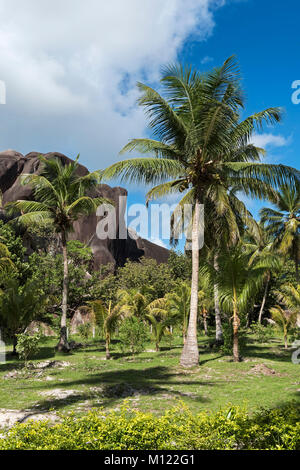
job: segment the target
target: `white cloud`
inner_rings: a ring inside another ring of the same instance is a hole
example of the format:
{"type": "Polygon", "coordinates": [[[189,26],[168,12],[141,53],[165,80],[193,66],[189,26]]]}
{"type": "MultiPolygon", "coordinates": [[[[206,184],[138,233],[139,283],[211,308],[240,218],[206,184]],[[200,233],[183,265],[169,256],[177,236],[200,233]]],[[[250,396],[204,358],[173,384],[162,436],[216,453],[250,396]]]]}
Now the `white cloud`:
{"type": "Polygon", "coordinates": [[[291,138],[287,138],[281,135],[277,135],[266,133],[262,134],[256,134],[252,136],[251,142],[256,146],[261,148],[274,147],[282,147],[287,146],[290,144],[291,138]]]}
{"type": "Polygon", "coordinates": [[[201,60],[201,64],[207,64],[213,61],[214,60],[213,57],[207,56],[206,56],[201,60]]]}
{"type": "Polygon", "coordinates": [[[204,40],[211,34],[214,26],[213,10],[225,4],[225,0],[115,0],[109,2],[96,0],[9,0],[0,0],[0,79],[5,81],[7,89],[7,104],[0,107],[1,118],[0,149],[14,148],[24,153],[33,150],[45,151],[55,150],[73,156],[80,151],[81,161],[91,168],[103,167],[118,158],[118,151],[130,138],[143,135],[145,131],[145,120],[141,111],[136,105],[136,81],[156,82],[161,65],[175,60],[185,41],[192,35],[199,40],[204,40]]]}

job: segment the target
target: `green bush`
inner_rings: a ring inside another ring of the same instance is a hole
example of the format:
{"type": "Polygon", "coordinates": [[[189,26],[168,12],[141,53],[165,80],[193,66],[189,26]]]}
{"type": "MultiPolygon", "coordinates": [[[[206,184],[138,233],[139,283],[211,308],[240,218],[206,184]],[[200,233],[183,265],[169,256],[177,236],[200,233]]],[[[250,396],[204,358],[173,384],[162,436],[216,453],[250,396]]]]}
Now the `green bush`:
{"type": "Polygon", "coordinates": [[[30,449],[35,450],[157,450],[165,449],[172,450],[192,450],[196,449],[211,450],[285,450],[300,450],[300,408],[292,404],[281,409],[261,410],[251,417],[244,408],[234,407],[212,414],[201,412],[195,416],[183,405],[166,412],[163,416],[157,417],[151,414],[139,412],[129,412],[124,406],[121,412],[111,412],[103,416],[103,410],[92,411],[80,418],[76,419],[70,415],[63,417],[60,423],[54,424],[47,422],[30,422],[23,424],[17,424],[0,439],[0,450],[30,449]]]}
{"type": "Polygon", "coordinates": [[[88,340],[91,335],[92,331],[92,326],[90,322],[85,322],[87,323],[80,324],[78,327],[78,332],[81,337],[85,340],[88,340]]]}
{"type": "Polygon", "coordinates": [[[25,366],[26,368],[28,361],[28,359],[32,357],[39,349],[39,348],[38,344],[40,340],[40,336],[39,334],[29,335],[25,333],[21,333],[23,334],[18,334],[16,335],[17,339],[16,351],[18,354],[19,358],[24,360],[25,366]]]}
{"type": "Polygon", "coordinates": [[[252,325],[251,324],[251,329],[256,336],[257,342],[263,344],[261,343],[266,343],[270,341],[274,336],[274,329],[272,325],[263,326],[262,324],[256,323],[252,325]]]}
{"type": "Polygon", "coordinates": [[[129,351],[133,355],[141,352],[145,350],[146,343],[150,339],[148,331],[146,327],[143,322],[134,317],[126,318],[120,327],[118,336],[119,342],[119,347],[122,352],[129,351]]]}

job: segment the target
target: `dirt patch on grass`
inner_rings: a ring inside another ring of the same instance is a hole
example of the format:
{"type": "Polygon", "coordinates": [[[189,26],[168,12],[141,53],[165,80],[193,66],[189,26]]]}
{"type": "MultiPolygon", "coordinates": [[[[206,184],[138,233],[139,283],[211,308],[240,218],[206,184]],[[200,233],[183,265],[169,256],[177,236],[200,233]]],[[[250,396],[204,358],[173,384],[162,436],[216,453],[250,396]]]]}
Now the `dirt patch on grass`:
{"type": "Polygon", "coordinates": [[[269,367],[262,363],[263,364],[257,364],[250,369],[251,370],[246,373],[254,375],[275,376],[279,376],[282,375],[278,373],[273,369],[269,367]]]}
{"type": "Polygon", "coordinates": [[[36,410],[18,410],[0,409],[0,428],[9,428],[18,423],[23,423],[29,420],[39,421],[44,420],[49,420],[52,422],[58,421],[58,418],[54,412],[48,413],[37,412],[36,410]]]}

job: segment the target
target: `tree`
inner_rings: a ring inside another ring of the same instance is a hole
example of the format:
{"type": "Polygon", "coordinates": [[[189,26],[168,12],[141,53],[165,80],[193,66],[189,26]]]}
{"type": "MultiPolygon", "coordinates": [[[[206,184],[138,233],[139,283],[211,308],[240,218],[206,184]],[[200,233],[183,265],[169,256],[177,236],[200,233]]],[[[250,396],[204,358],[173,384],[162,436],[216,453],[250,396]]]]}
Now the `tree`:
{"type": "Polygon", "coordinates": [[[284,343],[285,349],[289,348],[288,347],[288,333],[291,328],[295,326],[296,317],[297,313],[295,312],[288,311],[283,309],[281,306],[278,305],[270,309],[271,315],[272,315],[272,319],[276,322],[277,326],[283,331],[284,343]]]}
{"type": "Polygon", "coordinates": [[[144,295],[136,289],[132,289],[128,290],[122,290],[118,291],[117,295],[118,303],[122,312],[126,316],[134,316],[140,320],[144,320],[149,302],[146,295],[144,295]]]}
{"type": "Polygon", "coordinates": [[[220,264],[222,269],[215,273],[220,294],[220,298],[222,306],[231,316],[233,331],[233,357],[235,362],[240,361],[239,346],[239,337],[240,315],[245,314],[251,303],[254,303],[255,295],[262,284],[263,280],[263,276],[266,266],[260,261],[255,264],[249,264],[249,256],[241,243],[235,247],[219,256],[220,264]]]}
{"type": "MultiPolygon", "coordinates": [[[[250,240],[245,242],[245,247],[251,256],[249,261],[250,265],[254,263],[258,260],[262,260],[266,262],[267,265],[269,260],[270,261],[274,270],[276,266],[278,271],[280,265],[280,254],[274,250],[273,241],[269,233],[265,230],[264,224],[260,223],[256,232],[255,236],[250,236],[250,240]]],[[[258,323],[261,323],[267,298],[268,291],[272,273],[270,269],[266,269],[264,277],[264,290],[263,297],[260,308],[258,318],[258,323]]]]}
{"type": "Polygon", "coordinates": [[[151,324],[153,328],[153,332],[155,339],[156,351],[158,352],[160,349],[160,343],[162,338],[167,331],[169,327],[175,323],[176,315],[172,314],[169,305],[169,298],[160,298],[162,299],[157,299],[150,303],[147,308],[146,318],[151,324]]]}
{"type": "Polygon", "coordinates": [[[263,208],[260,212],[262,223],[265,223],[268,233],[274,238],[274,247],[278,249],[283,255],[290,255],[294,261],[296,277],[296,282],[299,283],[299,273],[298,271],[300,247],[299,243],[300,225],[300,195],[299,184],[283,184],[274,197],[270,198],[271,202],[277,206],[277,210],[269,208],[263,208]]]}
{"type": "Polygon", "coordinates": [[[291,284],[287,283],[282,285],[278,291],[275,291],[278,300],[282,303],[287,306],[288,309],[296,314],[297,326],[300,327],[300,283],[296,287],[291,284]]]}
{"type": "Polygon", "coordinates": [[[174,291],[167,295],[169,306],[171,313],[181,320],[182,324],[182,330],[183,342],[186,342],[186,337],[188,325],[189,318],[191,289],[187,282],[181,282],[174,291]]]}
{"type": "Polygon", "coordinates": [[[7,284],[4,291],[0,296],[0,315],[1,323],[4,327],[7,336],[11,337],[13,342],[13,354],[16,354],[17,334],[25,333],[24,332],[29,324],[41,311],[46,301],[44,294],[35,283],[31,281],[27,281],[22,287],[17,279],[11,279],[7,284]]]}
{"type": "Polygon", "coordinates": [[[139,82],[138,87],[141,93],[139,103],[145,110],[149,119],[149,126],[153,133],[153,139],[133,139],[123,148],[122,152],[135,151],[153,156],[128,159],[114,164],[103,172],[103,178],[109,179],[119,177],[123,180],[151,185],[158,184],[148,192],[147,201],[164,197],[165,195],[180,192],[185,193],[171,219],[173,240],[177,238],[180,228],[188,229],[188,237],[192,242],[192,274],[190,312],[187,339],[184,345],[181,357],[181,364],[185,367],[198,365],[199,357],[197,333],[199,255],[200,219],[201,203],[205,208],[205,216],[207,220],[223,219],[222,226],[226,223],[229,240],[238,238],[239,227],[235,215],[237,211],[243,216],[249,215],[244,205],[231,188],[236,188],[244,194],[261,198],[272,192],[272,186],[282,184],[287,180],[300,177],[298,172],[286,166],[265,164],[260,162],[261,151],[249,142],[253,131],[262,128],[263,123],[272,124],[280,120],[281,113],[279,108],[270,108],[249,117],[241,122],[240,118],[243,107],[243,96],[240,86],[240,75],[234,58],[228,58],[222,66],[204,75],[182,65],[166,67],[160,83],[166,98],[148,86],[139,82]],[[182,209],[187,204],[191,204],[193,208],[192,219],[183,227],[182,209]]]}
{"type": "Polygon", "coordinates": [[[111,357],[110,352],[110,344],[112,335],[116,330],[118,326],[121,319],[121,315],[119,306],[112,307],[112,303],[110,300],[107,308],[101,300],[94,300],[87,303],[89,309],[93,315],[95,324],[99,326],[102,329],[105,340],[106,358],[108,361],[111,357]]]}
{"type": "Polygon", "coordinates": [[[40,174],[29,174],[21,176],[21,183],[32,187],[34,194],[34,201],[20,200],[6,204],[5,208],[9,214],[21,213],[17,219],[19,223],[26,226],[39,223],[51,225],[60,236],[63,259],[63,271],[62,308],[60,338],[57,346],[58,350],[66,351],[70,350],[67,338],[67,330],[66,326],[67,318],[68,290],[69,279],[68,266],[67,237],[69,232],[73,231],[73,223],[81,217],[94,212],[101,203],[106,202],[103,198],[94,198],[88,195],[97,186],[100,175],[100,170],[83,176],[79,176],[78,156],[76,160],[64,165],[60,159],[47,159],[40,156],[42,170],[40,174]]]}

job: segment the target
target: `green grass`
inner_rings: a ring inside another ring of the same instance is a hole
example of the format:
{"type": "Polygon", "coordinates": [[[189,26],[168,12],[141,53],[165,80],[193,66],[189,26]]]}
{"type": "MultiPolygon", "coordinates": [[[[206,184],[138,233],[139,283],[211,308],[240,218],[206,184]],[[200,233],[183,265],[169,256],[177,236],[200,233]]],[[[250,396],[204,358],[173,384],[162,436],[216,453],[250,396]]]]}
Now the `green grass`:
{"type": "MultiPolygon", "coordinates": [[[[179,365],[181,347],[180,338],[170,350],[165,343],[160,352],[144,352],[133,358],[119,353],[113,343],[112,348],[112,360],[106,362],[103,340],[91,340],[85,347],[67,355],[55,355],[54,351],[55,339],[45,339],[38,356],[34,358],[33,363],[48,359],[67,361],[71,364],[64,369],[46,368],[40,376],[30,370],[15,378],[3,378],[11,370],[22,370],[22,363],[9,355],[6,364],[0,365],[0,408],[13,409],[25,409],[71,411],[81,414],[92,408],[118,409],[126,398],[132,408],[159,414],[177,404],[180,399],[194,412],[202,410],[217,410],[229,404],[242,405],[246,404],[251,412],[260,407],[275,407],[291,401],[300,401],[300,365],[296,365],[291,362],[291,351],[284,351],[280,339],[273,339],[269,344],[257,344],[252,336],[246,351],[244,362],[233,363],[229,357],[209,348],[207,338],[199,337],[200,355],[200,367],[190,370],[183,370],[179,365]],[[249,373],[255,364],[265,364],[277,373],[269,376],[249,373]],[[52,397],[43,395],[57,389],[76,392],[68,397],[52,397]]],[[[146,349],[152,349],[154,344],[149,344],[146,349]]]]}

